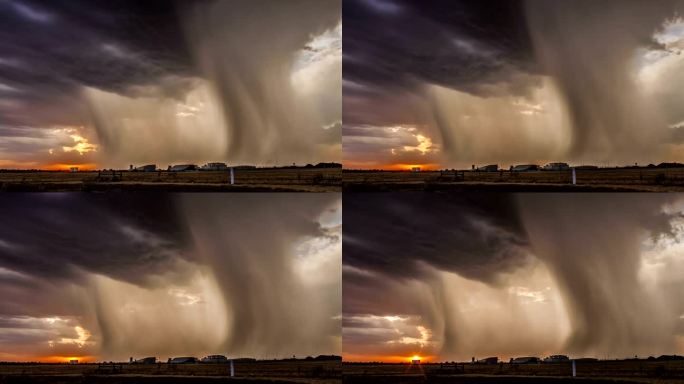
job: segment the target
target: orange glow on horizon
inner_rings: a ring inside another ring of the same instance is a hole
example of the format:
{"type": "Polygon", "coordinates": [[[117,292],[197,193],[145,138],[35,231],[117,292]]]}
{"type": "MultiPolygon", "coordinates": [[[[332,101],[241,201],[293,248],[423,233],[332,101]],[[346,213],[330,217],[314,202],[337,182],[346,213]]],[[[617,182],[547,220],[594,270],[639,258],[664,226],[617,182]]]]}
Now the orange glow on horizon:
{"type": "Polygon", "coordinates": [[[440,168],[439,164],[394,164],[384,169],[391,170],[397,170],[410,171],[417,167],[422,171],[427,171],[436,170],[440,168]]]}
{"type": "Polygon", "coordinates": [[[85,164],[53,164],[47,165],[39,169],[42,170],[57,171],[69,171],[71,167],[78,167],[79,171],[87,171],[94,170],[98,169],[98,165],[94,163],[87,163],[85,164]]]}
{"type": "Polygon", "coordinates": [[[38,360],[40,361],[56,363],[68,363],[72,360],[78,360],[79,363],[85,363],[94,362],[95,358],[92,356],[49,356],[38,360]]]}
{"type": "Polygon", "coordinates": [[[370,170],[375,169],[391,171],[411,171],[415,167],[419,167],[423,171],[429,171],[438,170],[442,168],[441,164],[434,163],[418,164],[406,164],[402,163],[394,164],[377,164],[353,163],[345,162],[342,166],[346,169],[353,169],[370,170]]]}
{"type": "Polygon", "coordinates": [[[411,363],[412,360],[417,357],[420,360],[421,364],[425,363],[429,363],[437,360],[437,356],[424,356],[412,355],[408,356],[404,355],[398,356],[374,355],[361,355],[343,354],[343,361],[350,362],[372,362],[395,363],[411,363]]]}
{"type": "Polygon", "coordinates": [[[52,363],[68,363],[72,360],[78,360],[79,364],[82,363],[90,363],[98,361],[95,356],[28,356],[6,355],[0,355],[0,361],[19,362],[29,362],[52,363]]]}

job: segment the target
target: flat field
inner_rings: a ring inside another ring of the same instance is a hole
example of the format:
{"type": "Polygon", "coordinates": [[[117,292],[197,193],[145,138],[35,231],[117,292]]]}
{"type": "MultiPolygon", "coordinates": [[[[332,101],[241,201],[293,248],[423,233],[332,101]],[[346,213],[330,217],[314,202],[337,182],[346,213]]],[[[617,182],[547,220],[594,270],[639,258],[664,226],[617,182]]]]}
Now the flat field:
{"type": "Polygon", "coordinates": [[[576,185],[571,184],[571,171],[542,171],[520,172],[501,171],[495,172],[460,171],[424,171],[420,172],[398,171],[363,171],[343,170],[343,190],[356,191],[467,190],[485,190],[515,192],[538,191],[684,191],[684,168],[601,168],[603,169],[576,170],[576,185]]]}
{"type": "Polygon", "coordinates": [[[313,169],[301,168],[299,169],[267,169],[235,170],[234,179],[236,184],[230,185],[230,176],[228,172],[208,171],[175,172],[161,171],[152,172],[108,171],[85,171],[72,173],[61,171],[0,171],[0,191],[107,191],[111,190],[132,191],[200,191],[273,192],[277,191],[290,192],[333,192],[341,190],[342,171],[338,168],[327,168],[313,169]]]}
{"type": "Polygon", "coordinates": [[[63,383],[109,383],[114,384],[123,383],[210,383],[228,379],[234,383],[311,383],[326,384],[339,383],[341,379],[341,362],[321,362],[289,361],[280,362],[234,363],[235,377],[230,378],[230,369],[228,364],[168,364],[162,363],[146,365],[142,364],[79,364],[75,365],[63,364],[0,364],[0,384],[63,383]]]}
{"type": "Polygon", "coordinates": [[[571,377],[572,372],[571,363],[547,364],[526,364],[522,365],[504,364],[422,364],[418,365],[402,364],[367,364],[343,363],[344,383],[360,384],[373,383],[499,383],[586,383],[598,384],[607,383],[643,383],[680,384],[684,383],[684,361],[672,361],[656,362],[640,360],[638,361],[612,361],[576,362],[576,378],[571,377]]]}

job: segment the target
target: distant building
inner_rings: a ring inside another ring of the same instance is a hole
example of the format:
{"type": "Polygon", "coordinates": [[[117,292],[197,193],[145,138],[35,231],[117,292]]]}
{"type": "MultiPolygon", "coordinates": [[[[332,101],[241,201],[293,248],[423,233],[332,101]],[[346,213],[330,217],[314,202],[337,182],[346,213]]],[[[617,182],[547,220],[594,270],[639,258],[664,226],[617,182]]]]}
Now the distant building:
{"type": "Polygon", "coordinates": [[[411,363],[414,364],[420,364],[421,360],[419,359],[415,359],[415,358],[411,360],[411,363]]]}
{"type": "Polygon", "coordinates": [[[564,355],[552,355],[545,358],[544,358],[543,362],[546,363],[560,363],[567,362],[570,360],[568,356],[564,355]]]}
{"type": "Polygon", "coordinates": [[[154,172],[158,169],[157,168],[155,164],[148,164],[150,165],[145,165],[133,168],[132,167],[132,171],[143,172],[154,172]]]}
{"type": "Polygon", "coordinates": [[[227,363],[228,361],[227,357],[222,355],[210,355],[201,359],[201,363],[227,363]]]}
{"type": "Polygon", "coordinates": [[[224,163],[220,162],[212,162],[206,164],[201,167],[201,170],[214,171],[224,171],[228,170],[228,166],[224,163]]]}
{"type": "Polygon", "coordinates": [[[146,357],[144,358],[135,360],[130,363],[134,364],[156,364],[157,360],[156,357],[146,357]]]}
{"type": "Polygon", "coordinates": [[[511,167],[511,171],[514,172],[523,172],[536,171],[540,170],[538,165],[530,164],[524,164],[522,165],[516,165],[511,167]]]}
{"type": "Polygon", "coordinates": [[[511,360],[510,364],[538,364],[541,360],[537,357],[519,357],[511,360]]]}
{"type": "Polygon", "coordinates": [[[562,171],[569,170],[570,168],[569,164],[561,162],[555,162],[553,163],[549,163],[543,166],[542,170],[553,171],[562,171]]]}
{"type": "Polygon", "coordinates": [[[77,167],[71,167],[69,168],[70,172],[74,173],[79,171],[79,168],[77,167]]]}
{"type": "Polygon", "coordinates": [[[181,165],[174,165],[169,167],[169,171],[174,172],[197,171],[198,167],[196,165],[192,164],[183,164],[181,165]]]}
{"type": "Polygon", "coordinates": [[[70,361],[69,359],[69,364],[74,365],[79,363],[79,360],[77,359],[71,359],[70,361]]]}
{"type": "Polygon", "coordinates": [[[495,165],[487,165],[476,168],[476,171],[485,172],[497,172],[498,170],[498,165],[494,164],[495,165]]]}
{"type": "Polygon", "coordinates": [[[486,357],[488,358],[481,359],[476,361],[476,363],[481,364],[497,364],[498,362],[498,357],[486,357]]]}
{"type": "Polygon", "coordinates": [[[420,172],[421,170],[421,168],[419,167],[412,167],[411,170],[411,172],[420,172]]]}
{"type": "Polygon", "coordinates": [[[198,359],[194,357],[176,357],[171,359],[170,358],[169,364],[194,364],[198,363],[198,359]]]}

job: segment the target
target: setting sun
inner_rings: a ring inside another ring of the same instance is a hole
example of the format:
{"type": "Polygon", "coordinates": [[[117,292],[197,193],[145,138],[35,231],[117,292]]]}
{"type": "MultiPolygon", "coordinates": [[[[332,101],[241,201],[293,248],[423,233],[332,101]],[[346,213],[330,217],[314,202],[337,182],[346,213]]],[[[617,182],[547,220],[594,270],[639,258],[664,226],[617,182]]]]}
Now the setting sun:
{"type": "Polygon", "coordinates": [[[43,167],[42,169],[46,170],[55,171],[68,171],[72,168],[78,168],[79,171],[89,171],[97,169],[98,165],[93,163],[73,164],[67,164],[58,163],[54,164],[50,164],[43,167]]]}
{"type": "Polygon", "coordinates": [[[429,164],[392,164],[384,168],[390,170],[412,171],[416,169],[423,171],[427,171],[436,170],[440,168],[440,164],[427,163],[429,164]]]}

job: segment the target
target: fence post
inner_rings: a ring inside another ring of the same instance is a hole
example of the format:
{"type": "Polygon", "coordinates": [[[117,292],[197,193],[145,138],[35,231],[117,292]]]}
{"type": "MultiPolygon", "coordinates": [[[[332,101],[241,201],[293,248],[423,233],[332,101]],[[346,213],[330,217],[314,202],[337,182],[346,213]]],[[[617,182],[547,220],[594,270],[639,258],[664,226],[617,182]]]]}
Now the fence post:
{"type": "Polygon", "coordinates": [[[574,360],[572,360],[572,377],[576,377],[576,361],[574,360]]]}

